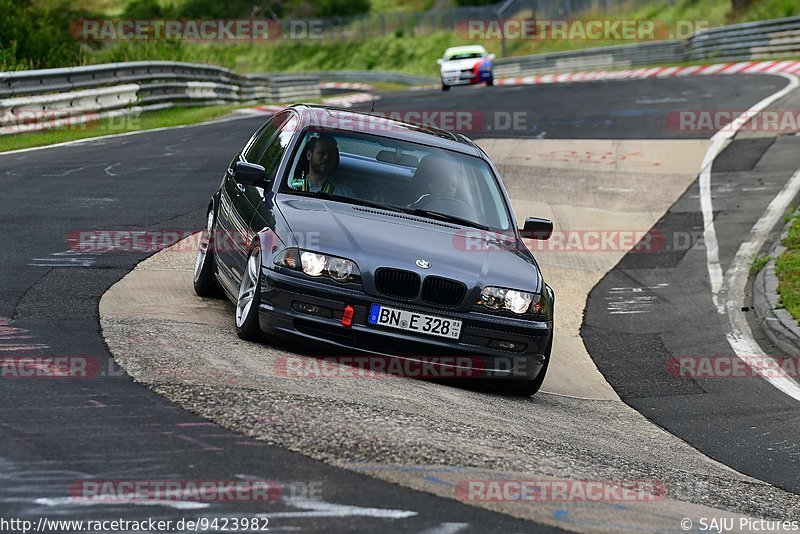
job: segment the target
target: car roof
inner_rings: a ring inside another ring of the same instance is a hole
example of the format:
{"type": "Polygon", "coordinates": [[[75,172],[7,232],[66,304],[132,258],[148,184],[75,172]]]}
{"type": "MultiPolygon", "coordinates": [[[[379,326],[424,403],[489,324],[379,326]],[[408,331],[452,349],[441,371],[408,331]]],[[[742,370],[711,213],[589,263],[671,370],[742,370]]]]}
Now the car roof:
{"type": "Polygon", "coordinates": [[[302,129],[315,126],[331,131],[364,133],[453,151],[486,159],[484,153],[466,136],[430,126],[420,125],[391,118],[392,112],[387,114],[363,112],[327,106],[301,104],[290,107],[300,114],[300,125],[302,129]]]}
{"type": "Polygon", "coordinates": [[[459,53],[475,53],[486,54],[487,52],[483,46],[479,45],[467,45],[463,46],[453,47],[447,49],[444,53],[444,58],[459,53]]]}

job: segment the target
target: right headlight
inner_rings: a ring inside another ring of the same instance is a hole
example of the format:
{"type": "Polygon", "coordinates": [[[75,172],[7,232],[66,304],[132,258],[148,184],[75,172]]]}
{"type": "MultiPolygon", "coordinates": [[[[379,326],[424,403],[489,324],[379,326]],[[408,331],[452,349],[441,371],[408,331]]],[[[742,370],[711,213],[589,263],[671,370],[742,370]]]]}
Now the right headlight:
{"type": "Polygon", "coordinates": [[[476,303],[477,306],[481,306],[493,310],[505,309],[517,314],[523,314],[528,313],[539,314],[543,313],[545,305],[544,300],[540,294],[511,289],[501,288],[490,286],[483,289],[476,303]]]}
{"type": "Polygon", "coordinates": [[[360,280],[360,272],[354,261],[348,259],[295,248],[288,248],[276,254],[274,261],[276,265],[304,272],[306,274],[314,277],[327,276],[339,282],[356,282],[360,280]]]}

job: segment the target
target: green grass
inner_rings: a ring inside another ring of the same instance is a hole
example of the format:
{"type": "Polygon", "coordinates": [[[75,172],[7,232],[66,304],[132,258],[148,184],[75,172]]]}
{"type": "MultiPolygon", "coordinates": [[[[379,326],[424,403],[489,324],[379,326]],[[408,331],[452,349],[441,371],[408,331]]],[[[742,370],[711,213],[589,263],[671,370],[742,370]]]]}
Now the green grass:
{"type": "Polygon", "coordinates": [[[129,116],[111,119],[104,119],[87,125],[77,125],[62,129],[6,135],[0,136],[0,152],[47,145],[74,140],[141,130],[198,123],[214,119],[227,114],[239,106],[227,106],[189,107],[176,107],[143,113],[138,116],[129,116]]]}
{"type": "Polygon", "coordinates": [[[751,275],[754,275],[761,271],[772,258],[771,256],[755,254],[753,255],[749,271],[751,275]]]}
{"type": "MultiPolygon", "coordinates": [[[[436,61],[446,47],[469,43],[448,32],[439,32],[424,36],[402,35],[389,35],[364,41],[282,42],[269,42],[246,44],[143,42],[134,44],[123,42],[91,52],[85,57],[88,63],[147,60],[170,60],[206,63],[224,66],[245,73],[253,73],[275,71],[299,71],[353,69],[360,70],[390,70],[435,76],[439,73],[436,61]]],[[[487,48],[499,54],[500,42],[492,42],[487,48]]]]}
{"type": "MultiPolygon", "coordinates": [[[[457,33],[439,31],[418,36],[410,32],[399,32],[371,39],[342,41],[333,39],[314,41],[237,43],[122,42],[103,46],[99,49],[85,51],[84,62],[89,63],[144,60],[173,60],[217,64],[242,72],[335,70],[339,69],[390,70],[433,76],[439,74],[435,61],[447,47],[473,43],[457,33]]],[[[680,20],[702,21],[710,27],[734,22],[729,0],[656,0],[643,7],[632,1],[629,10],[619,14],[620,18],[631,20],[653,20],[666,22],[670,27],[680,20]]],[[[520,40],[506,42],[506,56],[525,55],[633,43],[627,40],[520,40]]],[[[800,14],[800,3],[795,0],[766,0],[756,3],[751,10],[738,16],[738,21],[800,14]]],[[[410,0],[398,3],[387,0],[373,0],[373,10],[379,13],[394,7],[401,11],[411,7],[423,8],[426,2],[422,0],[410,0]]],[[[486,40],[480,43],[500,58],[502,46],[500,40],[486,40]]],[[[585,12],[579,19],[614,18],[606,13],[585,12]]],[[[85,0],[111,4],[114,0],[85,0]]]]}
{"type": "MultiPolygon", "coordinates": [[[[405,12],[413,12],[426,11],[433,6],[435,0],[370,0],[370,10],[374,13],[405,12]]],[[[75,8],[82,9],[105,16],[120,16],[131,0],[72,0],[71,5],[75,8]]],[[[174,5],[178,6],[186,0],[157,0],[159,5],[164,6],[174,5]]],[[[60,0],[34,0],[36,4],[43,6],[50,6],[57,5],[60,0]]]]}
{"type": "Polygon", "coordinates": [[[776,259],[776,274],[778,278],[778,291],[780,295],[782,304],[795,319],[800,320],[800,215],[794,214],[791,219],[791,223],[787,236],[782,240],[782,244],[787,250],[776,259]]]}

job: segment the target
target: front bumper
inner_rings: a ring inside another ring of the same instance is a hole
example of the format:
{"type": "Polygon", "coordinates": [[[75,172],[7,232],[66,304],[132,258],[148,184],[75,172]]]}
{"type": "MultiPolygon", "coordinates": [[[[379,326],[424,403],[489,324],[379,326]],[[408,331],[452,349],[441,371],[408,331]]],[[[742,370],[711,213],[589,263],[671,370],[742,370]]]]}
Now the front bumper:
{"type": "Polygon", "coordinates": [[[493,78],[493,74],[491,70],[478,70],[477,72],[473,70],[467,71],[443,73],[441,75],[441,83],[448,86],[476,84],[491,81],[493,78]]]}
{"type": "Polygon", "coordinates": [[[324,348],[318,355],[327,357],[341,354],[390,356],[464,372],[452,373],[445,375],[476,378],[501,378],[525,381],[535,379],[549,355],[549,344],[552,334],[552,321],[534,321],[495,316],[477,312],[460,313],[433,307],[425,307],[368,295],[362,291],[265,269],[262,273],[262,290],[259,311],[260,327],[268,335],[294,341],[303,340],[324,348]],[[366,320],[371,304],[379,304],[463,321],[460,339],[454,340],[371,325],[366,320]],[[353,308],[354,313],[349,328],[341,323],[347,305],[353,308]],[[488,345],[499,341],[513,344],[514,350],[493,348],[488,345]]]}

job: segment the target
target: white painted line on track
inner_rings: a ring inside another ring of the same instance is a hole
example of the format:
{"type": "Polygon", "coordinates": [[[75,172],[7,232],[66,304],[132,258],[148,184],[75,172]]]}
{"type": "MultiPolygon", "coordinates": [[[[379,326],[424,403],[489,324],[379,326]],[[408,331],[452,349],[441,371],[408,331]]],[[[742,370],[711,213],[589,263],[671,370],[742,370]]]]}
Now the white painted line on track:
{"type": "Polygon", "coordinates": [[[414,511],[363,507],[337,504],[319,500],[303,499],[285,499],[281,502],[304,511],[292,512],[275,512],[264,514],[256,514],[256,517],[277,518],[333,518],[356,517],[366,517],[388,519],[402,519],[419,515],[414,511]]]}
{"type": "Polygon", "coordinates": [[[710,279],[713,301],[719,312],[724,313],[724,302],[719,300],[719,294],[722,288],[723,274],[719,259],[719,253],[718,242],[713,217],[713,205],[711,191],[711,173],[713,162],[725,147],[730,139],[759,112],[796,89],[800,84],[800,79],[793,75],[778,73],[788,79],[789,83],[786,87],[757,103],[711,137],[711,145],[706,153],[702,165],[699,179],[701,208],[703,218],[708,270],[710,279]]]}
{"type": "Polygon", "coordinates": [[[753,337],[741,307],[743,302],[748,273],[748,264],[752,256],[761,249],[770,231],[778,222],[789,205],[800,191],[800,169],[795,173],[780,192],[771,202],[764,213],[752,228],[749,239],[740,246],[727,272],[724,276],[719,261],[719,248],[713,217],[713,205],[711,193],[711,169],[713,162],[727,143],[753,116],[800,86],[800,79],[790,74],[778,73],[790,81],[786,87],[756,104],[726,127],[715,134],[704,159],[700,177],[700,196],[707,256],[707,266],[711,283],[713,301],[719,313],[727,316],[728,323],[726,337],[736,355],[769,383],[794,399],[800,401],[800,385],[782,370],[777,359],[773,366],[751,365],[749,359],[755,358],[760,362],[773,358],[765,354],[753,337]]]}
{"type": "Polygon", "coordinates": [[[772,228],[780,221],[786,209],[800,191],[800,169],[798,169],[783,189],[772,201],[765,212],[753,227],[748,240],[740,246],[727,273],[722,293],[725,299],[729,326],[726,336],[735,353],[747,363],[746,357],[755,358],[759,361],[759,365],[750,366],[771,384],[800,402],[800,385],[782,369],[779,360],[764,353],[752,335],[745,315],[741,308],[745,295],[745,288],[749,270],[748,266],[752,256],[760,250],[772,228]],[[763,365],[766,359],[773,359],[774,365],[763,365]]]}
{"type": "Polygon", "coordinates": [[[430,528],[419,533],[421,534],[455,534],[469,527],[469,523],[465,523],[445,522],[447,523],[442,523],[436,527],[430,528]]]}

